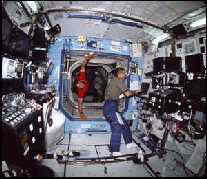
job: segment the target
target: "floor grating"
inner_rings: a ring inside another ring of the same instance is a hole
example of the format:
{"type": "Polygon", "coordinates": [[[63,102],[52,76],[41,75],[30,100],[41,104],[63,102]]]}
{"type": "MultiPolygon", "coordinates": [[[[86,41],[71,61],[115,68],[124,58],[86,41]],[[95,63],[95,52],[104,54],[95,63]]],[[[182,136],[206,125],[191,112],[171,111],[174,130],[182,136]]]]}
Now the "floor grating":
{"type": "MultiPolygon", "coordinates": [[[[86,165],[82,164],[78,165],[74,165],[60,164],[55,160],[43,160],[42,163],[52,168],[56,171],[57,176],[69,177],[73,176],[78,177],[84,176],[91,177],[99,176],[104,177],[152,177],[153,175],[145,165],[140,165],[136,164],[132,161],[128,161],[122,162],[102,164],[86,165]]],[[[57,144],[56,151],[80,151],[80,158],[89,158],[104,157],[112,155],[109,150],[110,136],[112,134],[94,134],[96,133],[90,135],[86,134],[68,134],[63,137],[57,144]]],[[[156,171],[160,172],[161,176],[166,177],[175,176],[173,177],[187,176],[186,171],[182,167],[178,166],[178,162],[182,163],[187,161],[190,155],[183,154],[180,150],[175,141],[174,142],[168,141],[165,147],[173,150],[167,153],[163,160],[156,156],[152,157],[147,163],[156,171]],[[185,159],[182,159],[181,155],[185,156],[185,159]],[[175,150],[177,152],[171,152],[175,150]]],[[[121,143],[120,151],[124,154],[135,152],[127,150],[127,149],[122,136],[121,143]]],[[[151,151],[143,145],[142,147],[149,153],[151,151]]],[[[140,139],[136,137],[136,140],[139,144],[140,139]]],[[[54,150],[50,152],[55,152],[54,150]]]]}

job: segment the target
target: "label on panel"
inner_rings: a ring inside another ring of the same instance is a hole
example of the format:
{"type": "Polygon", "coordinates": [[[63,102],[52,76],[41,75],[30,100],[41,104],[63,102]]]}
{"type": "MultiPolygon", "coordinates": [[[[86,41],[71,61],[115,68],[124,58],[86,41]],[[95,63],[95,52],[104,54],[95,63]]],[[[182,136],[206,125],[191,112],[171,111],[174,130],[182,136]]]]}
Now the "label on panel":
{"type": "Polygon", "coordinates": [[[134,81],[130,83],[130,90],[140,90],[141,89],[138,81],[134,81]]]}
{"type": "Polygon", "coordinates": [[[91,126],[91,124],[81,124],[81,128],[90,128],[91,126]]]}
{"type": "Polygon", "coordinates": [[[133,57],[141,57],[142,55],[142,48],[141,44],[139,44],[135,43],[137,44],[132,44],[132,51],[133,57]]]}

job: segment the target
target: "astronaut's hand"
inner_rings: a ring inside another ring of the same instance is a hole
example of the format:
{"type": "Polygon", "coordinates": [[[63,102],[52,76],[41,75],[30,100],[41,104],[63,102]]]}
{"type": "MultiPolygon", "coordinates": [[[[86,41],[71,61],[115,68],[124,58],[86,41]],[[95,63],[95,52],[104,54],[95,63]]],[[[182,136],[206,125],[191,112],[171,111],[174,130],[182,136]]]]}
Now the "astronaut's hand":
{"type": "Polygon", "coordinates": [[[126,91],[119,96],[119,99],[121,99],[125,97],[129,97],[133,96],[133,92],[128,90],[126,91]]]}
{"type": "Polygon", "coordinates": [[[35,157],[36,160],[41,161],[43,158],[44,157],[40,154],[39,154],[36,156],[35,157]]]}
{"type": "Polygon", "coordinates": [[[92,60],[91,59],[96,57],[96,55],[92,52],[85,54],[85,56],[84,56],[86,61],[92,60]]]}
{"type": "Polygon", "coordinates": [[[134,90],[136,91],[131,91],[132,93],[131,97],[132,96],[138,96],[138,97],[143,94],[142,93],[140,90],[134,90]]]}
{"type": "Polygon", "coordinates": [[[132,96],[132,92],[130,91],[126,91],[125,90],[124,95],[128,97],[131,96],[132,96]]]}
{"type": "Polygon", "coordinates": [[[94,58],[96,56],[94,52],[91,52],[88,54],[89,58],[94,58]]]}

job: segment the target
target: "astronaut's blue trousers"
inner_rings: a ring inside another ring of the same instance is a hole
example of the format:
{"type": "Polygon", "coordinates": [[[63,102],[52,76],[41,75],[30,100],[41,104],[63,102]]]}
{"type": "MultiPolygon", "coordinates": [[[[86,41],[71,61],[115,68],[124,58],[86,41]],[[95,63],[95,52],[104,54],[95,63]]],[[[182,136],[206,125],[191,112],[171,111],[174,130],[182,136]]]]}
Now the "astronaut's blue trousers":
{"type": "Polygon", "coordinates": [[[112,133],[110,142],[111,152],[118,152],[120,151],[121,139],[121,134],[122,134],[126,145],[127,144],[132,142],[132,134],[128,125],[125,119],[123,118],[122,117],[123,124],[120,124],[118,120],[117,115],[121,115],[119,114],[117,114],[118,108],[118,103],[114,100],[106,100],[104,104],[103,114],[107,121],[110,125],[112,133]]]}

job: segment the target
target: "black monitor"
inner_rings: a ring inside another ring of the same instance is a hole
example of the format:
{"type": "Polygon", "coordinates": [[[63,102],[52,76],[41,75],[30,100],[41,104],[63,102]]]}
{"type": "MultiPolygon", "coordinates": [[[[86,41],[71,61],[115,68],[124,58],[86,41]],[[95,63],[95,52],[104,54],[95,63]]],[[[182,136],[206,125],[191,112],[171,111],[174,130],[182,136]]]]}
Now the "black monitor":
{"type": "Polygon", "coordinates": [[[153,72],[155,72],[156,73],[164,70],[164,57],[159,57],[154,59],[153,60],[153,72]]]}
{"type": "Polygon", "coordinates": [[[185,57],[185,60],[186,72],[198,73],[202,72],[202,69],[204,65],[203,62],[203,56],[200,52],[199,54],[189,55],[185,57]]]}
{"type": "Polygon", "coordinates": [[[165,69],[167,72],[180,71],[181,71],[181,64],[182,60],[181,57],[167,57],[165,61],[165,69]]]}
{"type": "Polygon", "coordinates": [[[33,64],[38,65],[47,60],[47,51],[45,50],[32,50],[32,55],[31,59],[33,63],[33,64]]]}
{"type": "Polygon", "coordinates": [[[206,79],[195,79],[193,80],[188,82],[186,86],[186,90],[189,92],[187,92],[189,97],[192,98],[196,97],[194,96],[199,97],[206,97],[206,79]]]}
{"type": "Polygon", "coordinates": [[[141,85],[141,91],[143,95],[146,95],[149,89],[150,85],[150,83],[143,82],[141,85]]]}

